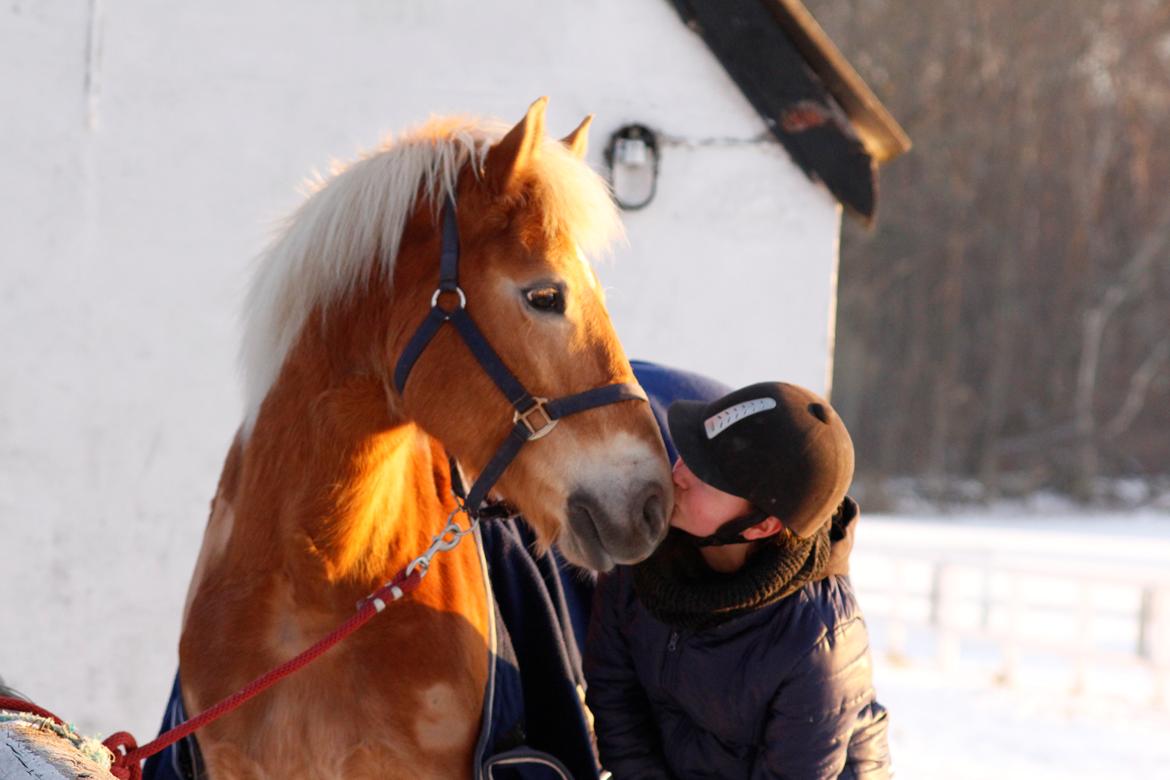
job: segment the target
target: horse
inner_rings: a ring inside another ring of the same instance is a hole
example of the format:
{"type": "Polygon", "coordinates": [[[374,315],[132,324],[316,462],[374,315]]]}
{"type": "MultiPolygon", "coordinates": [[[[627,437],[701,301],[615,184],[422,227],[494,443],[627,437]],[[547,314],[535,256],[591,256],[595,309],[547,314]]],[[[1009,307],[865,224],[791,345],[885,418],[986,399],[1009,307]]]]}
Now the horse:
{"type": "MultiPolygon", "coordinates": [[[[437,118],[368,153],[318,183],[261,257],[246,303],[241,358],[245,390],[244,418],[228,450],[186,600],[180,642],[181,695],[188,712],[199,712],[308,647],[355,612],[355,605],[420,554],[460,508],[453,485],[500,469],[492,454],[523,422],[531,431],[489,494],[523,514],[542,550],[554,545],[569,562],[596,571],[645,559],[665,535],[672,487],[663,441],[643,395],[624,391],[605,405],[553,420],[545,400],[635,382],[606,310],[602,287],[588,260],[621,235],[621,225],[605,185],[583,160],[590,117],[563,140],[546,138],[543,97],[514,126],[468,118],[437,118]],[[543,414],[535,419],[513,407],[482,359],[444,320],[466,313],[503,366],[531,395],[543,414]],[[458,246],[458,283],[439,277],[453,239],[458,246]],[[419,352],[414,334],[438,310],[437,324],[419,352]]],[[[490,600],[475,541],[471,538],[435,557],[420,587],[308,667],[198,733],[210,778],[470,777],[489,667],[490,600]]]]}

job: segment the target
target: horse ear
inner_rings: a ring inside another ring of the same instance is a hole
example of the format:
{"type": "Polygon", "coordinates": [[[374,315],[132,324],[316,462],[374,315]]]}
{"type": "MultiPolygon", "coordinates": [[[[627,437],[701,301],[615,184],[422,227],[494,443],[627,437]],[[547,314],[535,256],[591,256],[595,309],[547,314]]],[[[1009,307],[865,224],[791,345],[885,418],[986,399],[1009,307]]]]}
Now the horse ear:
{"type": "Polygon", "coordinates": [[[502,193],[512,188],[537,154],[544,137],[545,112],[547,103],[547,97],[541,97],[531,104],[525,116],[498,142],[489,149],[484,164],[484,178],[496,191],[502,193]]]}
{"type": "Polygon", "coordinates": [[[584,159],[587,150],[588,142],[588,132],[591,124],[594,118],[594,114],[589,114],[582,121],[579,126],[563,139],[561,140],[578,159],[584,159]]]}

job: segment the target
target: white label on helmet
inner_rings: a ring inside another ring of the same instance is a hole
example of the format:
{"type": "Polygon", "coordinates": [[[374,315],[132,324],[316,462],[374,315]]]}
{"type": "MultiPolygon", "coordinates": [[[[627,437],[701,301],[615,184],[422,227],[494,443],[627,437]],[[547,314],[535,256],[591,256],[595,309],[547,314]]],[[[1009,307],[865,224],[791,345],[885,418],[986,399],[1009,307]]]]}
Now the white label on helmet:
{"type": "Polygon", "coordinates": [[[736,423],[748,417],[761,412],[776,408],[777,402],[771,398],[761,398],[743,402],[730,407],[706,419],[704,423],[708,439],[713,439],[736,423]]]}

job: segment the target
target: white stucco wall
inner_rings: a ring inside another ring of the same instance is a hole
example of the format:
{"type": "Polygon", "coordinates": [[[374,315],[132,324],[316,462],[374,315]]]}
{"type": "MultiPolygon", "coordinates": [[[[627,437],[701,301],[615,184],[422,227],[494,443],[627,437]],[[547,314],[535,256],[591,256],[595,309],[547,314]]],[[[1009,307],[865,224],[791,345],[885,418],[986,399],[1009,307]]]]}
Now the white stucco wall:
{"type": "MultiPolygon", "coordinates": [[[[297,185],[307,175],[433,113],[477,112],[517,120],[535,96],[550,95],[549,130],[567,133],[585,113],[596,112],[591,160],[599,164],[605,136],[624,122],[640,121],[681,139],[752,139],[764,127],[724,72],[665,0],[504,1],[404,0],[159,2],[155,0],[13,0],[0,11],[0,566],[0,676],[91,733],[128,728],[144,739],[154,732],[173,671],[181,605],[224,452],[240,419],[236,376],[237,310],[250,265],[273,221],[298,202],[297,185]]],[[[826,192],[809,184],[775,143],[707,147],[684,143],[664,149],[658,199],[627,219],[629,242],[601,270],[614,319],[630,355],[701,370],[735,384],[779,376],[824,389],[840,211],[826,192]]]]}

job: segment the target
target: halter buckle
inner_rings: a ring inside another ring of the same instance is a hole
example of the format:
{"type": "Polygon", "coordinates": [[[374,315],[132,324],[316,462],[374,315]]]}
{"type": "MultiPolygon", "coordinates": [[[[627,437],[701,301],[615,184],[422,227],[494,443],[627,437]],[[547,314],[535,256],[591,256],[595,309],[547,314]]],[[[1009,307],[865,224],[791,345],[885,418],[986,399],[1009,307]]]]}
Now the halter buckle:
{"type": "Polygon", "coordinates": [[[552,431],[555,427],[559,420],[552,418],[545,406],[548,402],[547,398],[536,397],[532,406],[523,411],[517,410],[514,414],[513,423],[522,422],[529,431],[528,441],[542,438],[552,431]],[[531,419],[538,416],[537,420],[538,424],[531,419]]]}

